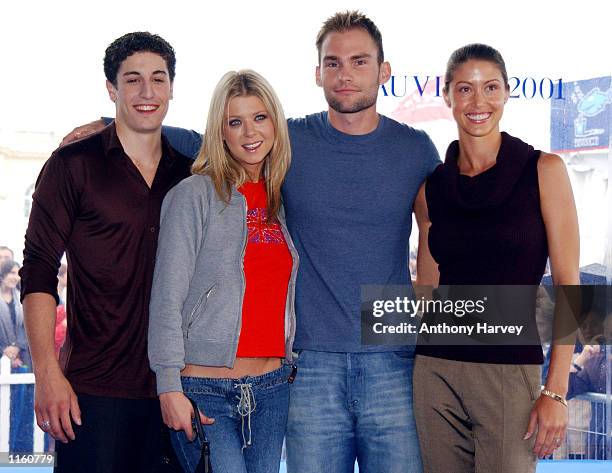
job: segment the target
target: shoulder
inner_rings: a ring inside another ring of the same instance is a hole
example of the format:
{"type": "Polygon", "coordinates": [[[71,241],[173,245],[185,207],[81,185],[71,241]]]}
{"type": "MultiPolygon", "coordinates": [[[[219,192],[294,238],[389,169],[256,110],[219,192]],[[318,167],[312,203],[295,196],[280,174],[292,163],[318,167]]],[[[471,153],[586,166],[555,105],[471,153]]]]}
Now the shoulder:
{"type": "Polygon", "coordinates": [[[207,195],[210,190],[215,188],[210,177],[206,175],[194,174],[182,180],[170,190],[168,194],[179,195],[204,196],[207,195]]]}
{"type": "Polygon", "coordinates": [[[427,145],[432,144],[432,142],[429,136],[425,131],[418,129],[397,121],[385,115],[381,115],[381,120],[382,118],[385,122],[386,133],[392,133],[399,140],[407,140],[419,144],[427,145]]]}
{"type": "Polygon", "coordinates": [[[181,181],[168,191],[163,201],[161,212],[164,221],[172,222],[190,220],[196,226],[195,217],[203,217],[210,207],[209,197],[215,189],[208,176],[198,175],[191,175],[181,181]]]}
{"type": "Polygon", "coordinates": [[[169,190],[164,199],[164,206],[177,207],[185,207],[185,211],[189,207],[196,208],[200,208],[204,202],[207,202],[209,197],[214,191],[214,185],[209,176],[194,174],[182,180],[171,189],[169,190]]]}
{"type": "Polygon", "coordinates": [[[564,162],[560,156],[551,153],[541,152],[537,162],[537,177],[540,189],[551,192],[557,192],[563,188],[563,183],[569,183],[569,176],[564,162]]]}
{"type": "MultiPolygon", "coordinates": [[[[417,129],[388,117],[381,115],[381,118],[385,121],[384,126],[384,140],[388,146],[400,147],[410,152],[411,154],[420,158],[426,162],[435,161],[437,166],[439,159],[439,154],[433,142],[427,133],[423,130],[417,129]]],[[[433,167],[428,165],[430,173],[433,167]]]]}
{"type": "Polygon", "coordinates": [[[49,179],[53,181],[58,182],[64,178],[68,178],[72,183],[81,182],[89,174],[95,171],[95,167],[101,164],[105,155],[103,142],[99,132],[82,139],[62,146],[52,152],[48,160],[46,161],[39,177],[41,179],[49,179]]]}
{"type": "Polygon", "coordinates": [[[86,160],[90,158],[104,154],[104,147],[102,134],[102,130],[80,140],[75,141],[59,147],[52,154],[49,160],[57,161],[66,164],[86,160]]]}
{"type": "Polygon", "coordinates": [[[320,112],[313,114],[307,115],[303,117],[293,118],[289,118],[287,122],[290,132],[296,132],[305,131],[305,130],[324,126],[326,122],[326,112],[320,112]]]}
{"type": "Polygon", "coordinates": [[[537,165],[538,173],[540,176],[548,174],[566,174],[566,167],[564,162],[561,157],[555,154],[545,152],[541,152],[538,161],[537,165]]]}

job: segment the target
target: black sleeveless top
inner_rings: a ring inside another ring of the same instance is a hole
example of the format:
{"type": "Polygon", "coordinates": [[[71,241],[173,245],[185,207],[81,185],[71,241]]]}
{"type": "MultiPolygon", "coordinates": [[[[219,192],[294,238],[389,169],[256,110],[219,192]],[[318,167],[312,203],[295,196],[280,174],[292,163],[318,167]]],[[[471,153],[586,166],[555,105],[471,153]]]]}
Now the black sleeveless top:
{"type": "MultiPolygon", "coordinates": [[[[444,164],[439,165],[426,182],[426,198],[431,226],[429,232],[429,245],[432,256],[439,265],[440,285],[539,285],[549,256],[544,222],[541,214],[537,167],[540,151],[502,131],[502,142],[494,166],[473,177],[461,175],[458,166],[459,144],[456,140],[449,145],[444,164]]],[[[518,364],[541,364],[543,360],[541,345],[512,346],[508,345],[488,346],[418,346],[417,354],[464,361],[518,364]]],[[[535,330],[535,310],[528,318],[535,330]]]]}

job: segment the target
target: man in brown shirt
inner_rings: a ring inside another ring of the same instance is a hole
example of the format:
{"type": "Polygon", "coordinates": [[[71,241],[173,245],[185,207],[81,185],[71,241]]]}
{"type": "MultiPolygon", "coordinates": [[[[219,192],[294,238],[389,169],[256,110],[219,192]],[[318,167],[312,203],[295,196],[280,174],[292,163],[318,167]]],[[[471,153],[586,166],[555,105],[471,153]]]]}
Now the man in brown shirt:
{"type": "Polygon", "coordinates": [[[149,367],[146,348],[149,301],[155,257],[161,204],[166,192],[189,174],[191,160],[170,148],[161,135],[161,126],[171,98],[175,67],[174,50],[162,37],[146,33],[130,33],[117,39],[107,48],[104,63],[109,96],[116,106],[116,121],[100,132],[55,151],[45,165],[37,182],[24,250],[24,265],[21,271],[23,305],[36,378],[35,408],[38,425],[57,439],[57,472],[148,472],[155,471],[161,421],[153,374],[149,367]],[[68,309],[68,334],[65,349],[66,360],[63,373],[54,355],[54,326],[57,301],[57,273],[64,251],[69,262],[68,309]]]}

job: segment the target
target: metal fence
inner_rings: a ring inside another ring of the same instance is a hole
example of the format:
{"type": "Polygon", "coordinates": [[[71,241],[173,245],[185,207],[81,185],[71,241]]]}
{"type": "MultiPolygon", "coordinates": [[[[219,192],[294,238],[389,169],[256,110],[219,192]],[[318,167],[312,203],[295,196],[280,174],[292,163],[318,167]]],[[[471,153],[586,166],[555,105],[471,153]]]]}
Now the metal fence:
{"type": "MultiPolygon", "coordinates": [[[[9,357],[3,356],[0,359],[0,452],[9,452],[9,443],[11,424],[10,420],[11,390],[11,385],[28,384],[35,384],[34,373],[11,373],[11,363],[9,357]]],[[[34,421],[33,432],[33,452],[44,452],[44,433],[34,421]]]]}
{"type": "Polygon", "coordinates": [[[569,414],[569,424],[565,444],[555,451],[554,459],[612,460],[612,435],[611,418],[612,410],[611,406],[612,396],[599,393],[586,393],[576,397],[568,402],[569,414]]]}

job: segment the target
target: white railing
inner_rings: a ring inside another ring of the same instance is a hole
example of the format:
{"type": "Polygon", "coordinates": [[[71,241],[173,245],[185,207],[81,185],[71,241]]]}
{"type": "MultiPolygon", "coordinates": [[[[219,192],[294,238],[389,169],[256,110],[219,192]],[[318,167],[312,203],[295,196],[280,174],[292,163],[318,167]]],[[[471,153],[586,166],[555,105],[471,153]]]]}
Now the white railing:
{"type": "MultiPolygon", "coordinates": [[[[0,452],[9,452],[10,416],[10,403],[11,391],[10,386],[16,384],[35,384],[35,378],[33,373],[27,373],[11,374],[11,360],[6,356],[0,357],[0,452]]],[[[44,452],[44,433],[37,425],[34,417],[33,452],[44,452]]]]}

